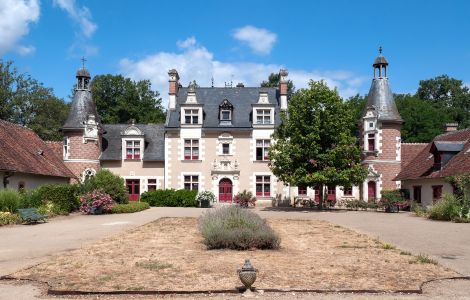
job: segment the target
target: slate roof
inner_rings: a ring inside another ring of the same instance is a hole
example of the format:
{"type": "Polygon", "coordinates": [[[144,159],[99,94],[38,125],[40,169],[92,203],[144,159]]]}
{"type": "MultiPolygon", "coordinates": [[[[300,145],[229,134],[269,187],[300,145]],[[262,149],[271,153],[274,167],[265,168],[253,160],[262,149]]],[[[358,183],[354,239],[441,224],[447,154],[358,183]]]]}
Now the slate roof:
{"type": "Polygon", "coordinates": [[[470,172],[470,128],[451,132],[436,136],[433,141],[429,143],[408,163],[396,177],[394,180],[400,180],[426,178],[437,178],[451,176],[470,172]],[[438,171],[433,171],[434,158],[431,149],[435,143],[441,144],[447,144],[460,145],[464,142],[462,149],[454,156],[438,171]]]}
{"type": "Polygon", "coordinates": [[[95,115],[96,122],[100,123],[101,122],[96,110],[96,106],[92,98],[92,94],[90,90],[86,89],[79,89],[75,91],[72,101],[71,107],[69,112],[68,117],[62,128],[63,129],[80,129],[85,127],[84,123],[87,119],[88,115],[91,114],[95,115]]]}
{"type": "MultiPolygon", "coordinates": [[[[143,161],[164,161],[165,157],[164,152],[164,135],[165,129],[163,124],[134,124],[135,127],[142,131],[144,135],[145,147],[143,157],[143,161]]],[[[101,161],[114,161],[122,159],[122,138],[121,133],[132,124],[108,124],[102,126],[105,132],[103,133],[101,161]]]]}
{"type": "Polygon", "coordinates": [[[35,133],[30,129],[0,119],[0,170],[42,175],[71,178],[75,177],[62,161],[62,157],[57,155],[53,147],[47,144],[35,133]]]}
{"type": "Polygon", "coordinates": [[[372,84],[370,89],[365,107],[365,109],[374,106],[378,115],[378,120],[383,121],[403,122],[403,121],[399,113],[394,100],[394,97],[389,85],[388,79],[384,77],[373,78],[372,84]]]}
{"type": "MultiPolygon", "coordinates": [[[[259,99],[259,93],[261,89],[268,93],[268,99],[269,103],[267,106],[275,106],[275,116],[274,121],[276,125],[280,123],[280,115],[279,94],[277,88],[243,87],[224,88],[216,87],[210,88],[195,88],[195,91],[198,104],[203,105],[204,117],[202,128],[228,129],[233,128],[252,128],[252,105],[257,103],[259,99]],[[219,125],[219,106],[225,98],[233,105],[232,126],[219,125]]],[[[180,109],[182,104],[186,102],[188,88],[179,88],[176,100],[176,109],[169,112],[167,123],[167,128],[176,128],[180,127],[180,109]]]]}

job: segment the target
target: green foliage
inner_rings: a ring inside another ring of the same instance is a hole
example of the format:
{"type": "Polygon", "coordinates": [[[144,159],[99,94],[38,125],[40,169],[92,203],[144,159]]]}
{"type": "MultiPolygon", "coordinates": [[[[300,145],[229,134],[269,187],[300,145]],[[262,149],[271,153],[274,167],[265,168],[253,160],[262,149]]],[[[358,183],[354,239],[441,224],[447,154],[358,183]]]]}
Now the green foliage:
{"type": "Polygon", "coordinates": [[[460,217],[461,206],[461,202],[454,196],[450,194],[444,194],[444,197],[432,206],[428,211],[428,218],[436,220],[444,220],[449,221],[454,219],[460,217]]]}
{"type": "Polygon", "coordinates": [[[149,203],[150,206],[165,207],[198,207],[199,203],[196,199],[197,191],[183,190],[185,189],[180,190],[166,189],[164,190],[158,190],[146,192],[141,195],[141,201],[149,203]]]}
{"type": "Polygon", "coordinates": [[[129,213],[133,213],[137,212],[142,211],[149,208],[151,206],[146,202],[131,202],[127,204],[117,204],[112,207],[111,212],[112,214],[129,213]]]}
{"type": "Polygon", "coordinates": [[[404,142],[429,142],[437,135],[442,134],[444,124],[452,121],[452,117],[442,109],[436,107],[430,102],[408,94],[401,95],[395,95],[396,104],[400,114],[404,121],[401,131],[401,137],[404,142]]]}
{"type": "Polygon", "coordinates": [[[243,192],[240,192],[236,195],[235,196],[233,200],[236,203],[241,207],[247,208],[247,207],[251,206],[255,206],[256,202],[256,197],[253,197],[252,193],[249,191],[243,190],[243,192]]]}
{"type": "Polygon", "coordinates": [[[97,106],[98,113],[101,117],[103,123],[113,124],[120,123],[126,123],[133,118],[138,123],[162,123],[165,119],[165,113],[161,103],[161,99],[158,92],[151,89],[151,84],[149,80],[134,81],[121,75],[114,75],[108,74],[106,75],[99,75],[94,77],[91,85],[93,96],[97,106]]]}
{"type": "Polygon", "coordinates": [[[362,119],[363,115],[363,111],[365,107],[366,101],[366,96],[361,96],[358,94],[354,96],[347,99],[344,104],[346,105],[348,110],[352,113],[353,117],[352,118],[354,125],[353,123],[352,130],[352,134],[355,136],[359,136],[359,124],[362,119]]]}
{"type": "Polygon", "coordinates": [[[345,205],[347,209],[356,210],[361,209],[366,210],[368,207],[368,203],[363,200],[353,199],[349,199],[351,200],[347,200],[345,205]]]}
{"type": "Polygon", "coordinates": [[[15,213],[18,208],[21,208],[21,196],[17,191],[10,189],[4,189],[0,190],[0,211],[5,212],[15,213]]]}
{"type": "Polygon", "coordinates": [[[5,61],[0,59],[0,119],[27,126],[37,133],[43,140],[62,140],[62,135],[59,131],[68,116],[69,105],[62,100],[54,96],[52,89],[46,88],[39,82],[27,74],[19,73],[12,61],[5,61]]]}
{"type": "Polygon", "coordinates": [[[432,264],[437,265],[437,261],[434,260],[428,257],[427,255],[423,254],[419,254],[416,258],[416,262],[424,264],[432,264]]]}
{"type": "Polygon", "coordinates": [[[18,214],[16,214],[9,212],[4,212],[0,211],[0,226],[6,225],[10,225],[17,224],[21,223],[22,219],[21,218],[18,214]]]}
{"type": "Polygon", "coordinates": [[[446,179],[455,189],[456,194],[461,198],[463,206],[467,209],[469,206],[468,192],[468,187],[470,184],[470,173],[466,173],[468,174],[464,174],[453,176],[447,177],[446,179]]]}
{"type": "MultiPolygon", "coordinates": [[[[260,85],[262,87],[279,87],[280,75],[279,73],[271,73],[269,76],[267,81],[263,81],[260,85]]],[[[287,80],[288,94],[289,95],[293,93],[295,89],[295,87],[292,81],[291,80],[287,80]]]]}
{"type": "Polygon", "coordinates": [[[353,134],[355,121],[352,113],[343,102],[336,90],[332,90],[323,82],[310,81],[308,89],[300,89],[292,96],[289,103],[288,114],[281,114],[282,122],[275,130],[274,136],[276,143],[270,147],[269,156],[272,161],[270,165],[273,173],[281,180],[292,185],[316,186],[329,185],[351,186],[361,184],[367,175],[367,171],[361,164],[361,150],[357,143],[357,139],[353,134]]]}
{"type": "Polygon", "coordinates": [[[42,196],[39,190],[40,189],[35,189],[31,190],[23,191],[22,195],[21,208],[36,208],[40,207],[43,203],[42,200],[42,196]]]}
{"type": "Polygon", "coordinates": [[[210,191],[203,191],[199,193],[198,194],[195,200],[199,202],[201,207],[210,207],[210,203],[212,203],[216,201],[216,198],[214,194],[210,191]]]}
{"type": "Polygon", "coordinates": [[[111,171],[103,169],[97,172],[95,176],[88,178],[83,185],[82,190],[82,194],[88,193],[94,190],[101,190],[105,193],[111,196],[112,199],[117,203],[123,204],[128,203],[128,193],[124,183],[124,179],[121,177],[112,173],[111,171]]]}
{"type": "Polygon", "coordinates": [[[233,206],[230,206],[208,211],[199,219],[199,228],[204,239],[204,243],[208,249],[232,249],[236,250],[259,249],[278,249],[280,246],[280,238],[268,224],[258,215],[248,210],[233,206]]]}
{"type": "Polygon", "coordinates": [[[427,217],[428,213],[428,212],[427,208],[422,206],[421,204],[413,202],[411,206],[411,211],[413,211],[417,216],[422,217],[427,217]]]}
{"type": "Polygon", "coordinates": [[[37,193],[39,193],[42,202],[42,206],[39,207],[44,214],[65,215],[73,211],[78,209],[80,203],[79,200],[79,196],[80,190],[78,185],[60,184],[51,184],[47,185],[43,185],[37,189],[37,193]]]}

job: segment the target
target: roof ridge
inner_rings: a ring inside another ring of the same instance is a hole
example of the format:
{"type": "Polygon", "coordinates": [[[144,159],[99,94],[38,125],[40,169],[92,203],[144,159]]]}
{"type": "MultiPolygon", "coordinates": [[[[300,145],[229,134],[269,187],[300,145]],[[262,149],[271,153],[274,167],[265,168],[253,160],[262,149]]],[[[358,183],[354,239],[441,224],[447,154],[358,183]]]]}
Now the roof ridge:
{"type": "Polygon", "coordinates": [[[430,143],[428,142],[407,142],[409,143],[405,142],[400,144],[404,145],[402,144],[413,145],[426,145],[430,143]]]}
{"type": "Polygon", "coordinates": [[[433,140],[435,140],[437,138],[444,136],[453,135],[451,134],[466,132],[464,131],[469,131],[470,129],[470,127],[469,127],[467,128],[466,128],[458,130],[442,133],[442,134],[435,136],[433,140]]]}

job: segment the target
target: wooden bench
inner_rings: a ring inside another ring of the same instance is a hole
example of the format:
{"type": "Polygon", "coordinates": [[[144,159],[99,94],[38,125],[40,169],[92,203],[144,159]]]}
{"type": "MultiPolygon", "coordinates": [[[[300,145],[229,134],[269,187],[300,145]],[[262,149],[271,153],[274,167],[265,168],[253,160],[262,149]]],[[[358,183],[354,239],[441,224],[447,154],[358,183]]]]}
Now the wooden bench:
{"type": "Polygon", "coordinates": [[[36,208],[28,208],[24,209],[18,209],[18,213],[24,222],[28,223],[38,223],[36,222],[41,221],[45,222],[47,217],[47,215],[45,215],[39,214],[36,208]]]}

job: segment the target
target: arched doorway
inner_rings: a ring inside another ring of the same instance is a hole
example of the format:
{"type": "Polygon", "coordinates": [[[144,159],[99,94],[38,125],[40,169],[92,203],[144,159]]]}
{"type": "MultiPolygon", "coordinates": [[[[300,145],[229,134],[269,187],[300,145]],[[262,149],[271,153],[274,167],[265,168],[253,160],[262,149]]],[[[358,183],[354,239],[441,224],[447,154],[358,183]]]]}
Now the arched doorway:
{"type": "Polygon", "coordinates": [[[232,201],[232,182],[231,180],[227,178],[224,178],[220,180],[219,185],[219,202],[227,203],[231,203],[232,201]]]}
{"type": "Polygon", "coordinates": [[[376,182],[374,181],[369,181],[368,184],[368,201],[375,201],[376,197],[376,182]]]}

